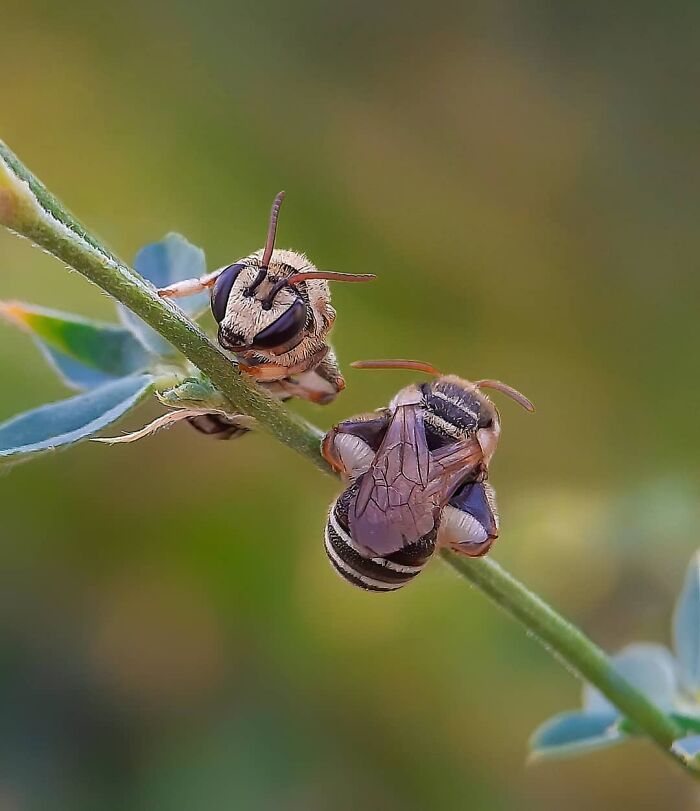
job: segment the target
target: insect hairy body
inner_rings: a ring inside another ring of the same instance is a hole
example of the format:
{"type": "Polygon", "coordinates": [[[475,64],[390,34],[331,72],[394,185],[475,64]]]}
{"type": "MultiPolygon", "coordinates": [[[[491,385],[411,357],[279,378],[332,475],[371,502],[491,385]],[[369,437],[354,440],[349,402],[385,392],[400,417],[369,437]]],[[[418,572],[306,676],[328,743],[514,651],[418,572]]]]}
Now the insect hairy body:
{"type": "MultiPolygon", "coordinates": [[[[351,274],[319,270],[300,252],[275,249],[278,215],[285,193],[280,191],[273,203],[265,247],[238,261],[199,278],[177,283],[157,291],[162,298],[177,298],[210,289],[212,313],[218,325],[218,339],[221,346],[235,355],[240,371],[250,376],[273,396],[283,399],[298,397],[320,404],[330,403],[346,385],[327,337],[337,314],[330,303],[329,281],[363,282],[374,278],[373,274],[351,274]]],[[[222,422],[220,436],[231,432],[222,422]]]]}
{"type": "Polygon", "coordinates": [[[488,483],[488,468],[500,435],[500,414],[479,386],[500,388],[531,409],[531,404],[517,392],[493,380],[473,383],[452,375],[444,376],[426,365],[401,360],[352,364],[366,368],[412,368],[433,373],[438,378],[430,383],[403,388],[384,410],[347,420],[334,427],[323,440],[323,456],[341,475],[348,486],[331,506],[324,539],[327,554],[336,571],[351,584],[370,591],[393,591],[416,577],[438,546],[447,545],[468,556],[485,555],[498,535],[499,523],[494,491],[488,483]]]}

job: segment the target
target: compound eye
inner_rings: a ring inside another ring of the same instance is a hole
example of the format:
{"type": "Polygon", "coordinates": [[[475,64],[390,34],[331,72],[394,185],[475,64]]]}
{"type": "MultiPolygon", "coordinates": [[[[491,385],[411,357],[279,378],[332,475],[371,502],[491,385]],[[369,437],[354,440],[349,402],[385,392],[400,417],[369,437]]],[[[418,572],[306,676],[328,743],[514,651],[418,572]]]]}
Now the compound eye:
{"type": "Polygon", "coordinates": [[[477,428],[480,429],[489,429],[493,427],[495,416],[495,407],[488,401],[482,400],[480,409],[479,410],[479,416],[477,428]]]}
{"type": "Polygon", "coordinates": [[[232,287],[241,271],[246,266],[240,263],[229,266],[223,270],[217,279],[212,292],[211,305],[212,312],[217,323],[221,323],[226,313],[228,301],[232,287]]]}
{"type": "Polygon", "coordinates": [[[279,318],[256,335],[252,342],[255,347],[262,348],[273,348],[281,346],[288,342],[303,329],[307,319],[307,309],[305,304],[301,299],[297,299],[279,318]]]}

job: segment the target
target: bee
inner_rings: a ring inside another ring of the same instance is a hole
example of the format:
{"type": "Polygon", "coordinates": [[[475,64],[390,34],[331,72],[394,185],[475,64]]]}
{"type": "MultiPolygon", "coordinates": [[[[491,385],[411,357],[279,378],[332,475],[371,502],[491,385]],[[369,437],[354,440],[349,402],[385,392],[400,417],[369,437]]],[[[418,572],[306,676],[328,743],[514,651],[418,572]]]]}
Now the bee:
{"type": "Polygon", "coordinates": [[[535,410],[531,402],[518,391],[499,381],[487,379],[471,382],[452,375],[443,375],[431,365],[415,360],[356,361],[352,367],[370,369],[408,369],[427,373],[438,379],[430,383],[414,384],[400,390],[388,407],[341,422],[323,438],[322,453],[348,486],[330,507],[325,533],[325,550],[334,568],[346,580],[362,589],[378,592],[396,591],[420,573],[437,548],[445,545],[470,557],[486,555],[499,533],[499,520],[494,491],[488,482],[488,469],[499,439],[501,427],[499,412],[481,389],[490,388],[502,392],[530,411],[535,410]]]}
{"type": "MultiPolygon", "coordinates": [[[[345,386],[335,355],[326,339],[337,314],[330,303],[329,281],[364,282],[375,278],[374,274],[350,274],[319,270],[302,253],[274,248],[279,211],[285,195],[281,191],[273,202],[265,247],[240,260],[199,278],[186,280],[158,290],[160,297],[177,298],[195,294],[207,289],[211,289],[211,309],[218,326],[218,341],[221,347],[233,353],[238,361],[240,371],[250,376],[274,396],[284,399],[295,396],[320,404],[330,403],[345,386]]],[[[209,433],[217,433],[214,423],[210,421],[199,429],[209,433]]]]}

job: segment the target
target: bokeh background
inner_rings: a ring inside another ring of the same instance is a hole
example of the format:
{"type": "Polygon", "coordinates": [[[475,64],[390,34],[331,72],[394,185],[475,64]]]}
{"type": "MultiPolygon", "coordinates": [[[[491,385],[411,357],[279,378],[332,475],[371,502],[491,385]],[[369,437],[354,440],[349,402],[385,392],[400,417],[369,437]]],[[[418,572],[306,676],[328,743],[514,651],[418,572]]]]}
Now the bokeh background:
{"type": "MultiPolygon", "coordinates": [[[[338,2],[44,2],[5,0],[1,11],[1,137],[70,207],[125,258],[173,229],[205,248],[212,268],[261,246],[271,198],[285,187],[279,245],[305,250],[319,266],[379,275],[372,287],[335,286],[339,358],[416,356],[466,376],[498,376],[526,392],[539,406],[534,417],[503,401],[504,436],[492,469],[504,523],[495,557],[612,651],[634,638],[667,642],[670,614],[687,560],[700,542],[698,467],[700,448],[698,351],[700,123],[698,42],[700,10],[696,3],[338,2]]],[[[578,683],[515,625],[438,561],[411,587],[388,597],[355,592],[332,573],[322,548],[323,515],[338,485],[263,435],[221,444],[181,427],[132,447],[90,445],[20,466],[0,482],[0,809],[164,809],[687,809],[698,799],[674,767],[641,742],[574,761],[525,765],[528,735],[548,715],[578,703],[578,683]]],[[[0,233],[0,296],[110,319],[112,303],[81,278],[7,233],[0,233]]],[[[25,335],[0,324],[0,418],[64,394],[25,335]]],[[[322,425],[384,403],[409,375],[347,371],[348,390],[328,409],[295,406],[322,425]]],[[[128,422],[141,425],[156,410],[145,409],[128,422]]]]}

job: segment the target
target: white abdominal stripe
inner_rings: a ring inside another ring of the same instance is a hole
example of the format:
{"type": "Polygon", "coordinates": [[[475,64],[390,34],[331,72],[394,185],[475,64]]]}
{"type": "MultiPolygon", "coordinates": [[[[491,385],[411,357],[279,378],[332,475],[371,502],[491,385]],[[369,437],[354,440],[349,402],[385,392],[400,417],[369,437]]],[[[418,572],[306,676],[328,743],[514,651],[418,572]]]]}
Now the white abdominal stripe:
{"type": "Polygon", "coordinates": [[[408,583],[421,571],[434,550],[434,543],[418,543],[393,554],[387,558],[379,557],[366,557],[352,539],[347,528],[347,511],[348,489],[331,506],[325,531],[325,547],[328,558],[335,569],[345,580],[362,589],[378,592],[393,591],[408,583]]]}

